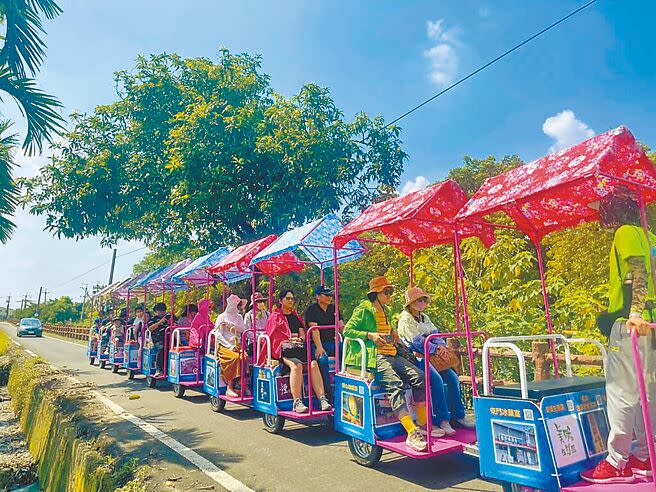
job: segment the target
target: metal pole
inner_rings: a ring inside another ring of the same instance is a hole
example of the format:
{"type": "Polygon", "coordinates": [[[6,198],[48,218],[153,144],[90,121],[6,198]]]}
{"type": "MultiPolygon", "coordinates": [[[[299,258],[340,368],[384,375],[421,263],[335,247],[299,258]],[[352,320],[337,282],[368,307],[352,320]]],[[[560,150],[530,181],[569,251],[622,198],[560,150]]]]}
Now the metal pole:
{"type": "Polygon", "coordinates": [[[460,308],[461,306],[459,292],[459,285],[458,287],[459,280],[458,267],[456,259],[455,244],[453,244],[454,252],[453,256],[454,262],[454,276],[455,298],[455,320],[456,332],[461,332],[461,319],[460,308]]]}
{"type": "Polygon", "coordinates": [[[11,296],[10,294],[7,298],[6,313],[6,319],[8,319],[9,315],[10,304],[11,300],[11,296]]]}
{"type": "Polygon", "coordinates": [[[117,249],[114,249],[113,251],[111,265],[110,270],[109,281],[108,285],[111,285],[113,282],[114,271],[116,258],[117,253],[117,249]]]}
{"type": "Polygon", "coordinates": [[[339,324],[339,296],[338,273],[337,248],[333,247],[333,279],[334,283],[335,325],[335,373],[339,373],[340,369],[339,365],[340,363],[340,353],[338,328],[339,324]]]}
{"type": "Polygon", "coordinates": [[[414,263],[413,256],[414,252],[413,250],[410,254],[409,258],[410,266],[410,287],[414,287],[414,263]]]}
{"type": "Polygon", "coordinates": [[[43,287],[40,287],[39,292],[37,304],[37,312],[39,311],[41,299],[43,287]]]}
{"type": "Polygon", "coordinates": [[[470,376],[472,383],[472,393],[473,397],[478,397],[478,392],[476,384],[476,376],[474,362],[473,347],[471,337],[471,332],[467,306],[467,298],[464,277],[464,272],[462,264],[462,259],[460,253],[460,245],[458,231],[457,233],[457,226],[454,230],[454,249],[458,266],[458,276],[460,280],[460,288],[462,297],[463,315],[463,319],[465,326],[465,330],[467,341],[467,346],[469,361],[470,376]]]}
{"type": "MultiPolygon", "coordinates": [[[[539,241],[535,241],[534,244],[536,248],[543,297],[546,318],[548,331],[549,335],[553,333],[553,329],[548,298],[546,282],[545,273],[541,249],[539,241]]],[[[554,368],[554,374],[556,379],[560,378],[558,367],[558,363],[554,340],[552,339],[549,341],[551,350],[554,368]]]]}

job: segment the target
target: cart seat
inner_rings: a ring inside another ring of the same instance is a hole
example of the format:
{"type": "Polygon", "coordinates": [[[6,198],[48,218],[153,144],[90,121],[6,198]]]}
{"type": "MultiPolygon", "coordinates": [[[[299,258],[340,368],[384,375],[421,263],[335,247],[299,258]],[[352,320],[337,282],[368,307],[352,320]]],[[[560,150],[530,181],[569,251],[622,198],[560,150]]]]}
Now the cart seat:
{"type": "MultiPolygon", "coordinates": [[[[539,381],[532,381],[527,383],[529,399],[539,400],[545,397],[550,396],[581,391],[598,388],[602,388],[606,385],[604,377],[590,376],[582,377],[562,377],[558,379],[551,379],[539,381]]],[[[494,387],[493,391],[494,395],[510,397],[521,398],[521,391],[519,383],[494,387]]]]}

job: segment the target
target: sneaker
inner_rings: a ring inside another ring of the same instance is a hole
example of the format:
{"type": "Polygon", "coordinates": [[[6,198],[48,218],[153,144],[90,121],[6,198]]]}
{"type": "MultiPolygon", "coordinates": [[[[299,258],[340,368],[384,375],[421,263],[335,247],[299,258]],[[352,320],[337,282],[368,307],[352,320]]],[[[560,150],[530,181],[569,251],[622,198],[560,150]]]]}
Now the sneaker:
{"type": "Polygon", "coordinates": [[[445,435],[450,436],[456,435],[456,431],[453,429],[448,420],[445,420],[440,423],[439,427],[444,431],[445,435]]]}
{"type": "Polygon", "coordinates": [[[475,422],[466,418],[461,418],[459,419],[455,419],[455,424],[459,427],[467,429],[471,429],[475,428],[475,422]]]}
{"type": "Polygon", "coordinates": [[[604,484],[617,483],[631,483],[635,481],[635,477],[630,467],[626,466],[623,470],[620,470],[615,467],[606,460],[602,460],[594,469],[587,470],[581,473],[581,477],[582,479],[592,483],[604,484]]]}
{"type": "Polygon", "coordinates": [[[629,469],[637,476],[646,477],[652,477],[652,472],[651,464],[648,458],[644,461],[640,460],[633,455],[631,455],[625,467],[629,469]]]}
{"type": "Polygon", "coordinates": [[[322,411],[328,411],[332,409],[332,407],[328,400],[326,396],[325,395],[319,398],[320,406],[320,407],[322,411]]]}
{"type": "Polygon", "coordinates": [[[163,373],[159,371],[156,371],[154,375],[152,376],[155,378],[159,378],[163,377],[163,373]]]}
{"type": "Polygon", "coordinates": [[[408,434],[406,441],[406,445],[412,449],[416,451],[421,452],[426,450],[427,444],[419,428],[417,426],[412,432],[408,434]]]}
{"type": "Polygon", "coordinates": [[[300,398],[298,398],[294,400],[293,406],[293,410],[297,413],[305,413],[308,411],[308,407],[304,405],[304,404],[300,398]]]}
{"type": "MultiPolygon", "coordinates": [[[[434,425],[432,426],[431,427],[431,436],[434,438],[440,438],[445,436],[445,432],[441,427],[434,425]]],[[[427,429],[427,428],[422,427],[421,430],[422,435],[426,436],[428,434],[427,429]]]]}

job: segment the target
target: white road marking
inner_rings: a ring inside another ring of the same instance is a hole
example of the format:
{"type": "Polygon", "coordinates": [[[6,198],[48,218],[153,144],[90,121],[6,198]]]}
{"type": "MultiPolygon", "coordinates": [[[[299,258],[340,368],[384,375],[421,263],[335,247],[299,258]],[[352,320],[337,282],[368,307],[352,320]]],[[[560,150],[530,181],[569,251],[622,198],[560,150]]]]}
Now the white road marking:
{"type": "Polygon", "coordinates": [[[29,349],[25,349],[25,352],[29,354],[29,355],[33,357],[37,357],[37,354],[36,354],[30,350],[29,349]]]}
{"type": "Polygon", "coordinates": [[[205,474],[223,487],[230,491],[241,492],[255,492],[238,480],[219,468],[208,460],[160,430],[156,427],[137,417],[129,413],[119,405],[104,396],[97,391],[93,390],[90,392],[94,395],[117,415],[130,422],[168,447],[186,459],[197,467],[205,474]]]}
{"type": "Polygon", "coordinates": [[[12,340],[13,343],[18,346],[20,346],[22,345],[18,342],[14,340],[12,340]]]}
{"type": "Polygon", "coordinates": [[[63,340],[59,338],[52,337],[45,335],[43,335],[44,338],[48,338],[48,339],[60,342],[65,343],[76,346],[80,347],[84,347],[84,345],[80,343],[70,342],[72,341],[63,340]]]}

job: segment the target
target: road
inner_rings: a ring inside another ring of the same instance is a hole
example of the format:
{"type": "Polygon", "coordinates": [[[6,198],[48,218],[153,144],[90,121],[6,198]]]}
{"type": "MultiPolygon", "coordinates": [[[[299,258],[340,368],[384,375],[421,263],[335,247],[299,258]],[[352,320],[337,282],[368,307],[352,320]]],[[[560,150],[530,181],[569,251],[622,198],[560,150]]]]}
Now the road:
{"type": "MultiPolygon", "coordinates": [[[[377,469],[368,469],[357,464],[352,460],[345,437],[322,425],[308,426],[287,422],[281,435],[271,435],[265,431],[259,413],[243,407],[228,404],[222,414],[212,413],[207,397],[189,390],[183,399],[175,399],[169,386],[149,390],[140,375],[130,382],[122,369],[119,375],[89,364],[85,357],[85,347],[81,344],[49,337],[37,338],[16,338],[15,328],[6,323],[0,323],[0,328],[25,347],[84,382],[94,383],[101,394],[133,415],[152,425],[208,460],[237,480],[253,490],[281,490],[391,491],[405,490],[501,491],[498,485],[481,480],[478,476],[478,461],[474,458],[460,454],[438,457],[428,460],[411,460],[386,451],[377,469]],[[138,394],[141,398],[130,400],[128,395],[138,394]]],[[[194,465],[182,460],[190,473],[198,472],[194,465]]]]}

